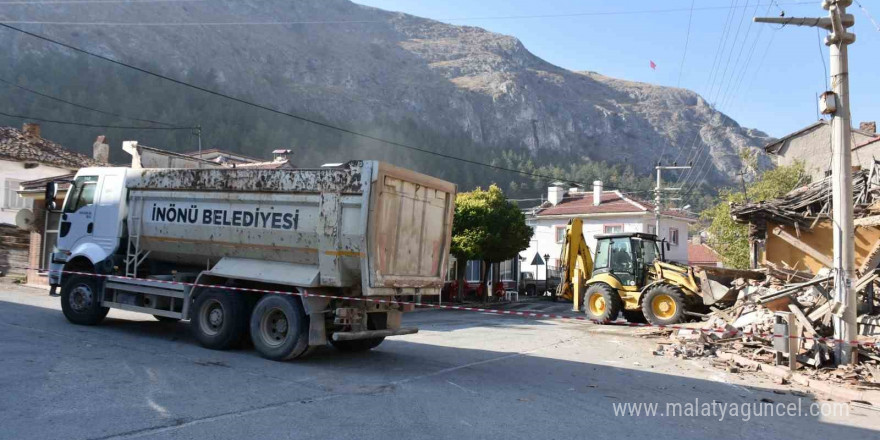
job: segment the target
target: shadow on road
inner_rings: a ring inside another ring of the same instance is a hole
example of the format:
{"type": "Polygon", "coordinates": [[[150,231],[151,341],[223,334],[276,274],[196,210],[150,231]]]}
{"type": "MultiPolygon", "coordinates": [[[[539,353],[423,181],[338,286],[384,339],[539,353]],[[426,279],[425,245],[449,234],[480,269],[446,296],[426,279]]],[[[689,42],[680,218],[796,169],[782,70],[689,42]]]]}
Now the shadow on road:
{"type": "MultiPolygon", "coordinates": [[[[512,330],[504,328],[481,329],[463,324],[456,333],[436,335],[443,345],[413,338],[388,340],[375,351],[350,355],[327,348],[302,361],[275,362],[262,359],[251,349],[221,352],[202,349],[189,335],[187,324],[111,319],[96,327],[69,325],[58,310],[0,301],[0,438],[114,438],[118,435],[185,432],[194,437],[235,437],[245,425],[250,433],[270,438],[290,436],[325,438],[329,426],[336,437],[363,437],[391,430],[408,438],[575,438],[579,437],[720,438],[875,438],[878,432],[835,423],[870,423],[872,419],[853,415],[830,423],[810,412],[813,396],[779,392],[771,389],[654,372],[644,368],[627,368],[600,336],[563,339],[537,326],[531,331],[544,333],[529,340],[530,346],[519,350],[486,348],[461,348],[455,343],[512,330]],[[615,414],[615,404],[657,404],[657,415],[633,415],[615,414]],[[795,414],[769,418],[764,411],[771,405],[797,408],[795,414]],[[719,414],[722,405],[749,407],[749,420],[742,415],[719,414]],[[694,416],[671,416],[669,406],[682,412],[690,405],[698,409],[694,416]],[[315,424],[292,423],[291,412],[299,419],[315,424]],[[344,410],[344,420],[330,416],[344,410]],[[704,412],[707,404],[715,413],[704,412]]],[[[538,324],[530,320],[516,325],[538,324]]]]}

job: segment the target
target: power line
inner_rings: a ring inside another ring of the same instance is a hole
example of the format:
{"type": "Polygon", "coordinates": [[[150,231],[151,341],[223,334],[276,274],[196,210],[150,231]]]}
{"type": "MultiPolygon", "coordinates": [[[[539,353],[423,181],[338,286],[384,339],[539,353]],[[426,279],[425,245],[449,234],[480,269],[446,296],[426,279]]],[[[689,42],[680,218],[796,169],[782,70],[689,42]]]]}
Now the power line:
{"type": "Polygon", "coordinates": [[[855,2],[858,6],[868,18],[877,30],[880,31],[880,26],[874,19],[869,12],[860,2],[856,0],[855,2]]]}
{"type": "Polygon", "coordinates": [[[823,41],[822,41],[820,28],[817,27],[816,30],[817,34],[818,46],[819,53],[823,68],[823,84],[826,90],[828,90],[828,72],[823,49],[823,41]]]}
{"type": "Polygon", "coordinates": [[[132,126],[107,125],[93,124],[69,121],[56,120],[24,115],[6,113],[0,111],[0,115],[8,117],[26,120],[31,120],[49,123],[95,128],[107,128],[149,130],[189,130],[193,127],[154,127],[132,126]]]}
{"type": "Polygon", "coordinates": [[[0,83],[4,83],[8,85],[37,95],[49,99],[69,105],[91,111],[107,115],[140,122],[144,122],[177,128],[184,128],[173,124],[160,121],[145,119],[134,118],[119,114],[83,105],[43,93],[20,85],[12,81],[0,78],[0,83]]]}
{"type": "MultiPolygon", "coordinates": [[[[280,20],[257,22],[253,21],[235,22],[81,22],[59,21],[4,21],[8,24],[61,25],[80,26],[258,26],[281,25],[340,24],[387,23],[391,20],[319,20],[285,21],[280,20]]],[[[737,6],[710,6],[706,7],[678,8],[621,11],[599,11],[574,13],[496,16],[466,17],[438,18],[434,21],[452,22],[459,21],[500,20],[535,19],[548,18],[566,18],[596,16],[634,15],[684,12],[720,10],[741,8],[737,6]]],[[[147,1],[135,2],[128,2],[116,0],[84,0],[80,3],[147,3],[147,1]]],[[[784,4],[798,5],[815,3],[812,1],[799,1],[784,4]]],[[[56,2],[45,2],[58,4],[69,3],[76,3],[73,1],[60,1],[56,2]]],[[[32,2],[12,2],[9,4],[26,4],[32,2]]],[[[178,2],[187,0],[164,0],[166,2],[178,2]]],[[[161,3],[162,0],[150,0],[161,3]]],[[[188,0],[192,1],[204,1],[202,0],[188,0]]]]}
{"type": "MultiPolygon", "coordinates": [[[[719,102],[719,107],[724,108],[730,92],[732,91],[732,87],[735,85],[735,81],[744,49],[747,47],[750,33],[753,23],[750,19],[747,30],[739,50],[736,60],[733,65],[733,69],[726,88],[719,102]]],[[[760,4],[756,4],[753,11],[752,16],[756,15],[760,4]]]]}
{"type": "MultiPolygon", "coordinates": [[[[0,22],[0,26],[39,39],[121,66],[135,70],[148,75],[219,97],[311,124],[359,137],[439,157],[494,169],[523,175],[535,178],[553,180],[561,179],[555,176],[537,174],[463,158],[377,137],[327,123],[318,121],[249,101],[189,83],[138,67],[101,55],[37,34],[8,25],[0,22]]],[[[163,129],[159,127],[117,127],[101,126],[99,127],[118,128],[163,129]]],[[[643,190],[619,187],[608,187],[624,191],[638,192],[643,190]]],[[[43,120],[47,122],[66,123],[59,121],[43,120]]],[[[11,117],[28,118],[23,116],[7,115],[11,117]]],[[[584,183],[571,180],[572,182],[584,184],[584,183]]],[[[91,126],[83,124],[74,124],[76,125],[91,126]]],[[[31,118],[35,120],[41,119],[31,118]]]]}
{"type": "Polygon", "coordinates": [[[39,1],[0,1],[0,5],[11,5],[9,6],[20,5],[24,6],[31,5],[54,5],[77,4],[142,4],[161,3],[184,3],[203,2],[207,0],[41,0],[39,1]]]}
{"type": "Polygon", "coordinates": [[[690,8],[687,29],[686,34],[686,38],[681,61],[680,64],[679,73],[677,83],[677,87],[680,87],[680,84],[683,71],[683,68],[689,43],[689,39],[691,28],[692,19],[695,0],[692,0],[690,8]]]}

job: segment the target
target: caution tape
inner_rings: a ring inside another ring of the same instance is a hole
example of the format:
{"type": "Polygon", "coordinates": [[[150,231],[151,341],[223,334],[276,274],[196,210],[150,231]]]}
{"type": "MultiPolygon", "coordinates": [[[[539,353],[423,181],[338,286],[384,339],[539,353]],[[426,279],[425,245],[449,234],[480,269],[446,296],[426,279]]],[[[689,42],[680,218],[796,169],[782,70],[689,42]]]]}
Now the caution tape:
{"type": "MultiPolygon", "coordinates": [[[[206,284],[191,282],[131,277],[127,276],[74,271],[12,267],[16,269],[97,277],[140,281],[205,288],[220,289],[243,292],[263,293],[289,295],[378,303],[396,305],[411,305],[415,307],[476,312],[544,319],[552,319],[565,321],[590,323],[604,325],[698,331],[702,333],[716,333],[721,334],[732,333],[732,330],[717,328],[713,329],[699,328],[694,328],[678,325],[659,325],[647,323],[635,323],[623,321],[603,321],[591,319],[585,316],[576,316],[548,313],[517,311],[453,305],[429,304],[419,302],[360,297],[342,296],[315,293],[305,290],[301,292],[206,284]]],[[[746,332],[737,330],[731,337],[750,336],[764,339],[773,338],[787,338],[791,340],[812,341],[835,344],[844,343],[855,346],[872,347],[878,347],[878,343],[853,340],[849,341],[825,337],[791,336],[757,332],[746,332]]]]}

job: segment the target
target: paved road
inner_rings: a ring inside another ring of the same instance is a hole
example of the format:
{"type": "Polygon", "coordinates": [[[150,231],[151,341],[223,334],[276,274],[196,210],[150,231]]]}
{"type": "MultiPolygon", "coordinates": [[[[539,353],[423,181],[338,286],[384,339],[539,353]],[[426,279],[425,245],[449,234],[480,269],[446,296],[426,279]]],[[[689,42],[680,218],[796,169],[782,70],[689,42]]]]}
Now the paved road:
{"type": "MultiPolygon", "coordinates": [[[[732,376],[694,361],[680,361],[650,355],[654,342],[632,336],[633,329],[540,321],[470,312],[424,311],[408,315],[407,324],[422,327],[421,333],[389,340],[373,352],[354,355],[323,349],[305,361],[282,363],[263,360],[252,350],[220,352],[200,348],[189,335],[185,323],[161,323],[134,313],[112,311],[104,325],[93,327],[72,326],[63,319],[56,300],[37,290],[0,284],[0,439],[246,438],[352,438],[501,438],[505,439],[568,438],[611,438],[693,439],[720,438],[778,439],[878,438],[880,419],[874,411],[854,408],[848,417],[753,417],[745,423],[740,416],[651,417],[615,416],[614,403],[643,402],[676,403],[758,404],[763,399],[773,403],[802,402],[806,407],[812,400],[776,388],[768,379],[732,376]]],[[[535,303],[524,308],[561,307],[535,303]]]]}

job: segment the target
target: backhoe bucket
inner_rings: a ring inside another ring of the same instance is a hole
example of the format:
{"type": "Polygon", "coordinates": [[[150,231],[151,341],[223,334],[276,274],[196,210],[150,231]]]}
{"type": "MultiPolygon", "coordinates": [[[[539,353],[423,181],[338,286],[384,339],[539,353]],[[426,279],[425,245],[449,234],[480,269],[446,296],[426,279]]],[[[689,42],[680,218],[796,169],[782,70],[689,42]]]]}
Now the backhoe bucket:
{"type": "Polygon", "coordinates": [[[745,270],[732,269],[707,266],[694,267],[694,275],[700,288],[700,294],[703,299],[703,305],[712,305],[718,302],[734,302],[737,298],[739,290],[731,287],[732,282],[738,278],[753,279],[762,279],[763,275],[757,272],[745,270]]]}

